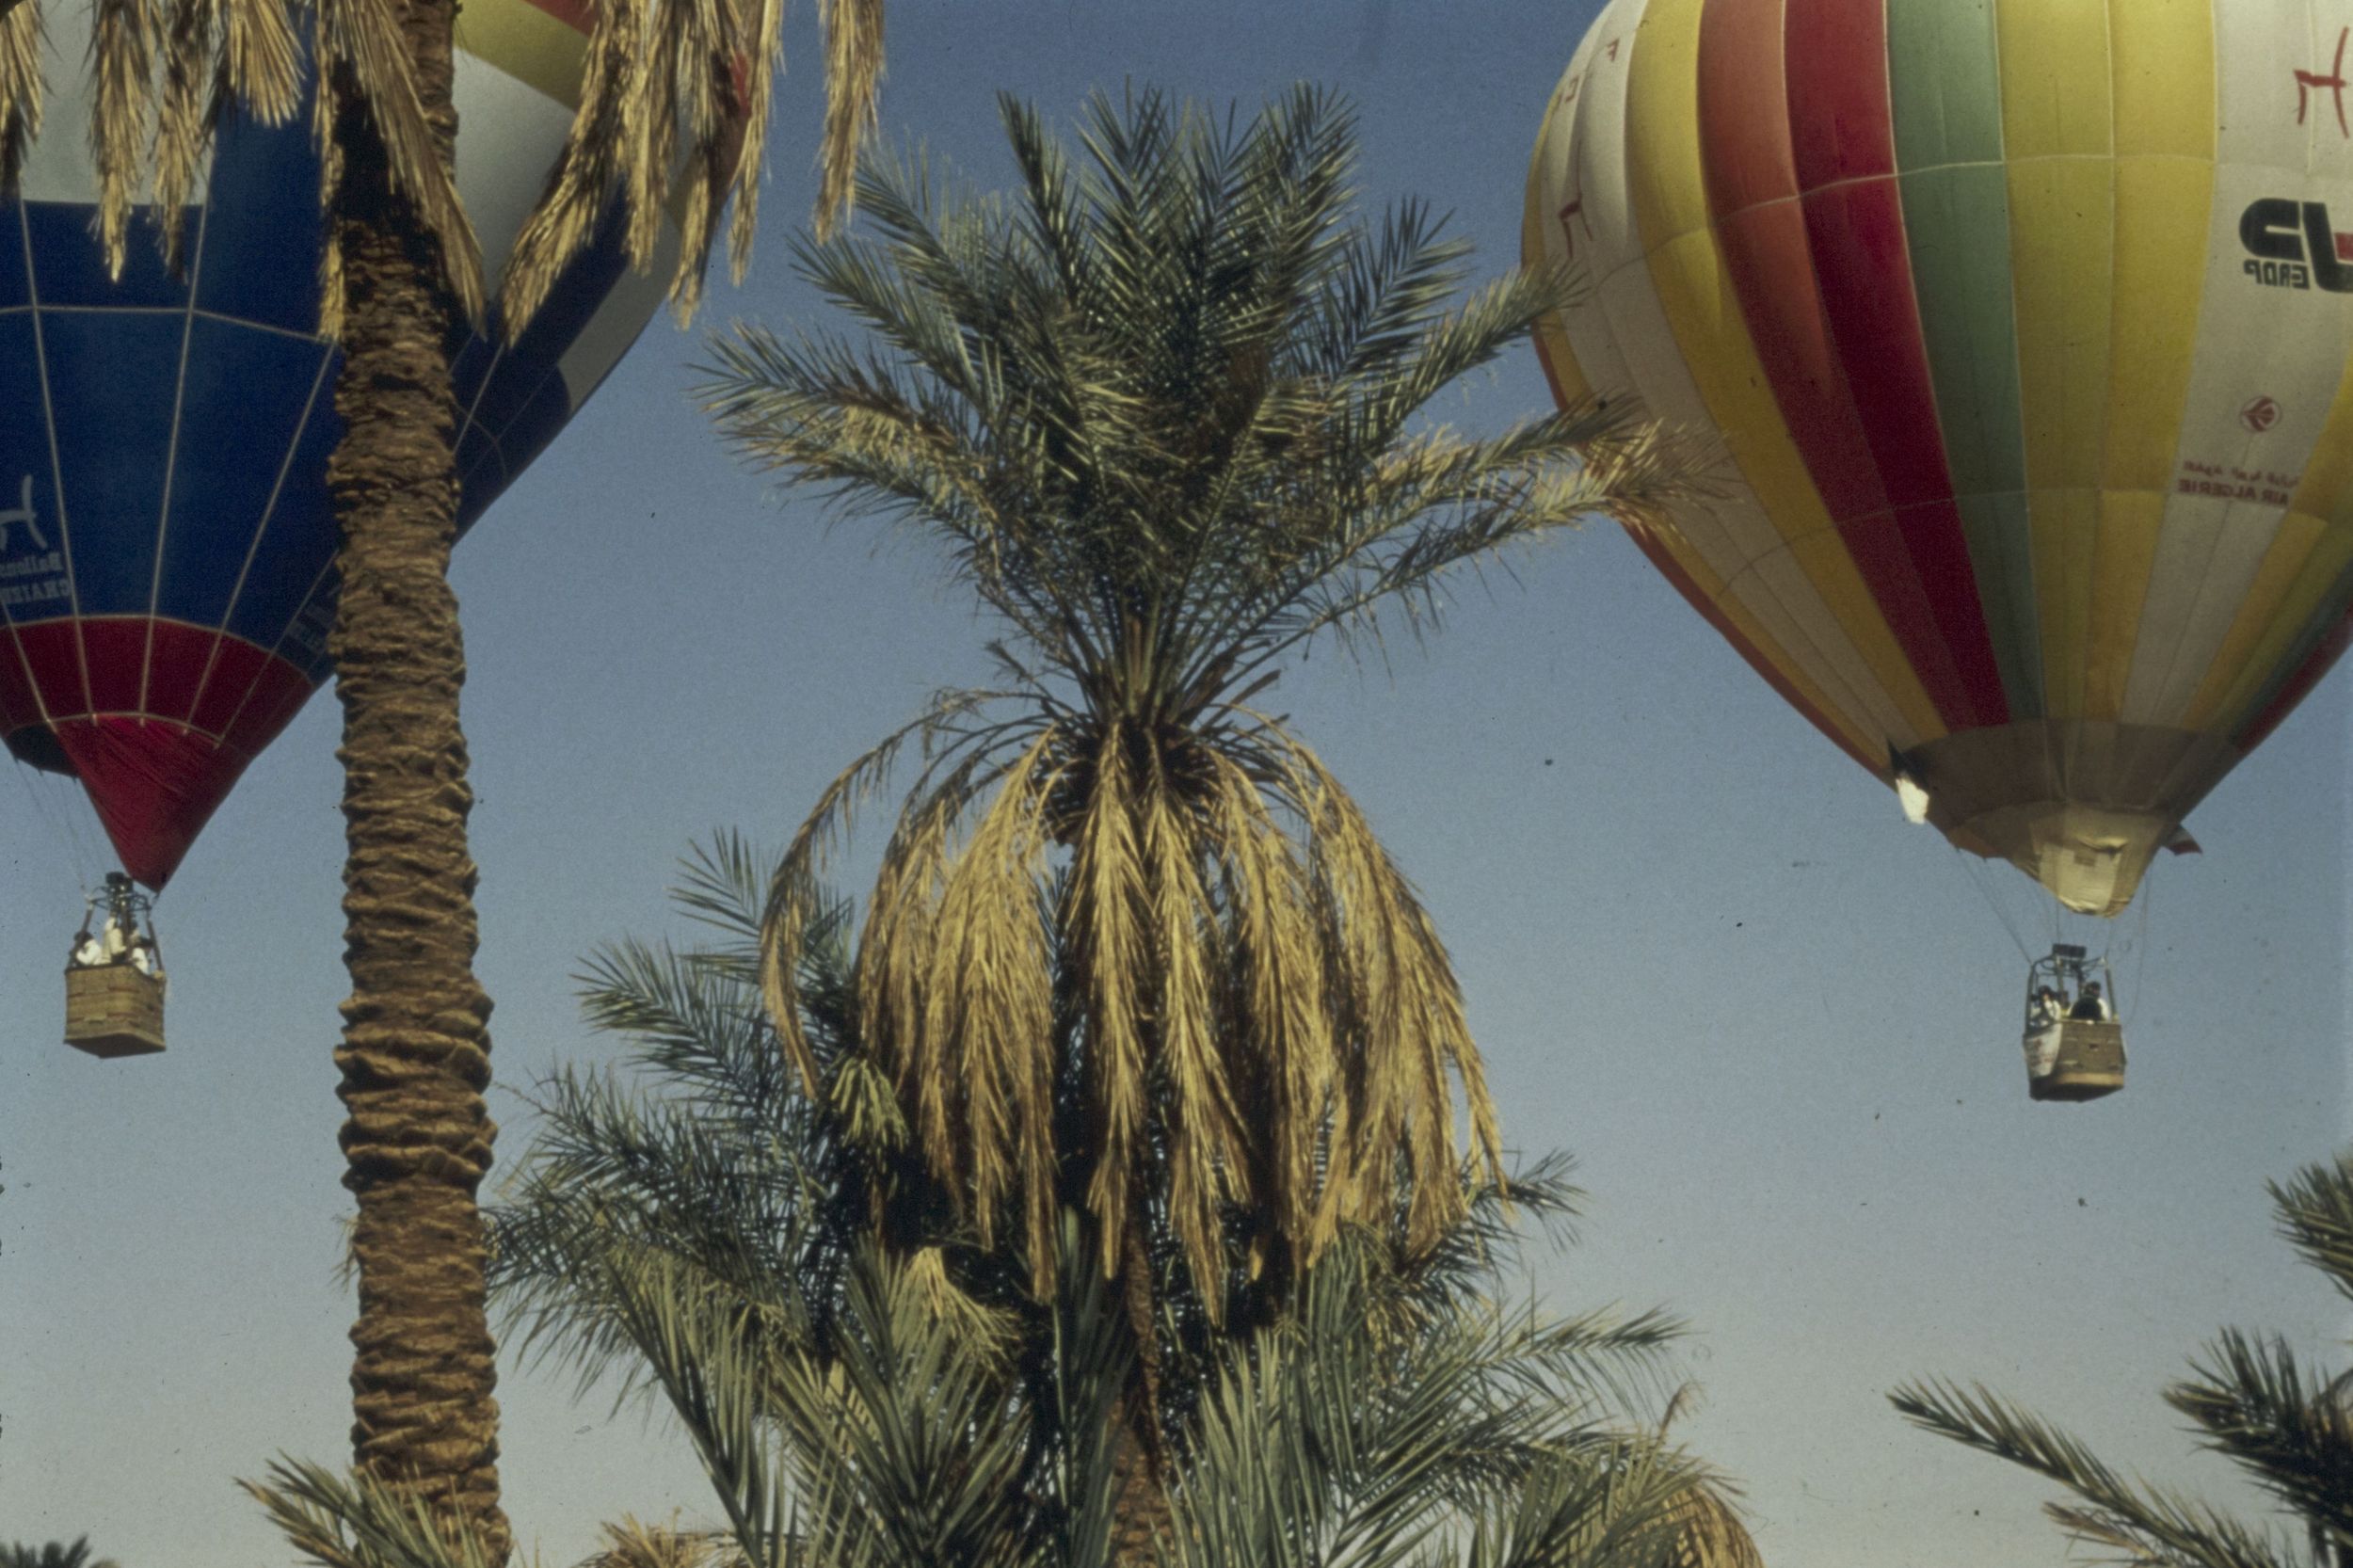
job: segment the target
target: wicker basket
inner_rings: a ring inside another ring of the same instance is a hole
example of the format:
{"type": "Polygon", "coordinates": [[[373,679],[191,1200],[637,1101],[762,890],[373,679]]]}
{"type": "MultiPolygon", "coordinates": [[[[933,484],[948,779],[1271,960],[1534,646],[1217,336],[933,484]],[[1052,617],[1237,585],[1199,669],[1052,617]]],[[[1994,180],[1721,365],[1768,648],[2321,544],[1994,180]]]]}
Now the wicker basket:
{"type": "Polygon", "coordinates": [[[103,1059],[164,1051],[164,977],[145,974],[128,962],[75,968],[66,969],[65,1044],[103,1059]]]}
{"type": "Polygon", "coordinates": [[[2125,1080],[2125,1057],[2122,1026],[2114,1022],[2070,1019],[2061,1021],[2058,1048],[2047,1073],[2038,1077],[2029,1063],[2029,1091],[2031,1099],[2079,1102],[2104,1096],[2123,1088],[2125,1080]]]}

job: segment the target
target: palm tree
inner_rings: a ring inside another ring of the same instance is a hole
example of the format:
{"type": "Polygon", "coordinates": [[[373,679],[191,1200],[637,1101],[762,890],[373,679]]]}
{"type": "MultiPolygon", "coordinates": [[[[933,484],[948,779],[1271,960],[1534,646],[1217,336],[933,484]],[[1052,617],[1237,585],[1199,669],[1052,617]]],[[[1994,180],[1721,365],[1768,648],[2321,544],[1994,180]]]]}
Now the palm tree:
{"type": "MultiPolygon", "coordinates": [[[[322,139],[328,248],[321,320],[344,349],[334,398],[345,432],[328,471],[340,527],[338,617],[329,641],[344,712],[346,959],[352,984],[338,1053],[360,1299],[353,1377],[355,1461],[374,1476],[420,1489],[504,1556],[507,1531],[497,1502],[494,1374],[485,1307],[476,1189],[489,1160],[488,998],[476,980],[466,747],[457,713],[464,653],[446,568],[458,496],[451,447],[455,409],[442,343],[460,313],[481,316],[486,289],[454,178],[453,0],[318,0],[310,88],[322,139]]],[[[672,295],[691,310],[727,198],[737,197],[732,252],[739,268],[748,255],[783,8],[737,0],[716,6],[612,0],[596,7],[581,109],[557,172],[509,263],[500,326],[517,335],[611,199],[627,202],[633,260],[648,264],[659,214],[678,187],[686,240],[672,295]]],[[[119,269],[153,109],[152,168],[167,249],[211,131],[229,104],[273,121],[297,109],[299,51],[283,0],[100,0],[92,40],[103,237],[119,269]]],[[[822,212],[840,212],[880,67],[881,0],[824,0],[829,92],[822,212]]],[[[0,193],[40,120],[40,0],[0,8],[0,193]]]]}
{"type": "MultiPolygon", "coordinates": [[[[2079,1503],[2046,1503],[2046,1512],[2074,1539],[2105,1549],[2137,1568],[2353,1568],[2353,1370],[2331,1376],[2302,1367],[2284,1339],[2226,1329],[2192,1365],[2192,1376],[2167,1388],[2163,1398],[2200,1432],[2201,1445],[2230,1458],[2276,1498],[2297,1528],[2288,1538],[2185,1496],[2121,1478],[2074,1437],[1982,1387],[1929,1380],[1905,1386],[1890,1399],[1913,1424],[2041,1474],[2074,1492],[2079,1503]]],[[[2353,1298],[2353,1153],[2305,1169],[2292,1183],[2269,1187],[2281,1233],[2348,1298],[2353,1298]]]]}
{"type": "Polygon", "coordinates": [[[119,1568],[112,1559],[91,1559],[86,1535],[67,1544],[49,1542],[38,1548],[21,1543],[0,1547],[0,1568],[119,1568]]]}
{"type": "Polygon", "coordinates": [[[1416,202],[1369,224],[1354,216],[1353,116],[1325,93],[1299,87],[1242,127],[1149,92],[1088,105],[1076,161],[1025,105],[1001,104],[1022,184],[1001,200],[936,192],[920,168],[869,169],[857,196],[873,232],[798,246],[801,275],[867,329],[863,342],[745,328],[717,343],[708,406],[749,461],[938,536],[962,578],[1006,627],[996,690],[952,694],[851,765],[823,795],[776,872],[767,916],[768,1009],[805,1080],[820,1079],[789,984],[824,855],[910,746],[923,753],[865,904],[856,1009],[930,1173],[984,1248],[1005,1238],[1041,1297],[1052,1288],[1060,1213],[1079,1210],[1142,1353],[1127,1417],[1145,1468],[1160,1464],[1159,1280],[1185,1270],[1211,1317],[1259,1324],[1347,1226],[1386,1226],[1402,1187],[1408,1244],[1433,1246],[1465,1217],[1456,1115],[1466,1115],[1473,1175],[1495,1175],[1497,1134],[1449,955],[1409,883],[1315,752],[1254,700],[1320,635],[1359,648],[1387,609],[1417,632],[1436,619],[1444,573],[1600,511],[1638,519],[1675,491],[1676,465],[1615,412],[1576,408],[1474,439],[1420,422],[1432,398],[1518,342],[1561,292],[1559,279],[1517,274],[1449,309],[1467,251],[1416,202]],[[1223,1288],[1238,1254],[1244,1288],[1223,1288]]]}
{"type": "MultiPolygon", "coordinates": [[[[1229,1343],[1170,1473],[1171,1524],[1142,1560],[1175,1568],[1732,1568],[1738,1557],[1692,1555],[1689,1500],[1713,1483],[1705,1469],[1652,1432],[1595,1423],[1582,1391],[1592,1342],[1557,1325],[1461,1296],[1399,1333],[1405,1288],[1353,1231],[1304,1279],[1290,1318],[1229,1343]]],[[[598,1257],[594,1299],[610,1306],[702,1462],[741,1561],[760,1568],[1096,1568],[1112,1563],[1130,1336],[1077,1216],[1064,1214],[1042,1382],[1029,1381],[938,1304],[920,1272],[867,1251],[850,1271],[834,1348],[743,1335],[741,1303],[708,1290],[673,1258],[624,1242],[598,1257]]],[[[256,1493],[307,1560],[334,1568],[478,1568],[479,1549],[435,1536],[415,1504],[365,1477],[281,1463],[256,1493]]]]}
{"type": "MultiPolygon", "coordinates": [[[[627,1043],[612,1072],[559,1071],[536,1094],[542,1129],[491,1210],[494,1293],[526,1349],[569,1363],[586,1386],[611,1374],[643,1393],[679,1382],[647,1343],[649,1282],[724,1315],[730,1356],[753,1366],[805,1360],[829,1377],[863,1377],[859,1293],[873,1282],[870,1244],[921,1294],[925,1315],[955,1330],[960,1350],[1018,1390],[1019,1464],[1003,1489],[1020,1496],[1069,1496],[1060,1471],[1074,1440],[1103,1437],[1097,1402],[1072,1400],[1064,1384],[1074,1309],[1029,1300],[1026,1271],[1007,1270],[931,1192],[858,1027],[844,905],[823,898],[792,974],[798,1011],[822,1077],[817,1092],[803,1094],[760,1003],[758,967],[766,861],[737,837],[726,836],[691,856],[675,899],[717,937],[687,949],[628,940],[599,952],[584,972],[588,1016],[627,1043]]],[[[1250,1400],[1364,1399],[1364,1413],[1329,1406],[1332,1422],[1372,1420],[1386,1357],[1483,1322],[1496,1336],[1477,1375],[1434,1374],[1417,1397],[1481,1409],[1543,1387],[1556,1415],[1572,1408],[1596,1431],[1633,1432],[1676,1327],[1657,1313],[1549,1318],[1498,1311],[1528,1220],[1561,1240],[1579,1197],[1556,1159],[1514,1175],[1513,1213],[1493,1183],[1466,1195],[1464,1220],[1430,1247],[1407,1247],[1401,1230],[1348,1229],[1349,1258],[1321,1318],[1296,1311],[1262,1329],[1246,1363],[1254,1379],[1300,1343],[1353,1324],[1369,1332],[1365,1365],[1315,1386],[1251,1384],[1250,1400]]],[[[1205,1317],[1180,1270],[1169,1278],[1160,1335],[1173,1474],[1213,1463],[1247,1469],[1257,1462],[1202,1451],[1232,1438],[1236,1336],[1187,1333],[1205,1317]]],[[[1672,1510],[1682,1568],[1755,1568],[1753,1550],[1718,1486],[1688,1488],[1672,1510]]],[[[1082,1268],[1059,1283],[1105,1300],[1098,1272],[1082,1268]]],[[[1395,1454],[1369,1449],[1353,1461],[1365,1475],[1394,1470],[1395,1454]]],[[[1115,1561],[1152,1561],[1149,1536],[1120,1544],[1115,1561]]],[[[1130,1365],[1132,1339],[1124,1334],[1096,1352],[1130,1365]]],[[[1232,1488],[1221,1480],[1194,1487],[1202,1510],[1232,1488]]],[[[1302,1482],[1344,1494],[1356,1480],[1302,1482]]],[[[1077,1246],[1077,1225],[1065,1213],[1064,1247],[1077,1246]]],[[[918,1380],[908,1397],[919,1407],[931,1384],[918,1380]]]]}

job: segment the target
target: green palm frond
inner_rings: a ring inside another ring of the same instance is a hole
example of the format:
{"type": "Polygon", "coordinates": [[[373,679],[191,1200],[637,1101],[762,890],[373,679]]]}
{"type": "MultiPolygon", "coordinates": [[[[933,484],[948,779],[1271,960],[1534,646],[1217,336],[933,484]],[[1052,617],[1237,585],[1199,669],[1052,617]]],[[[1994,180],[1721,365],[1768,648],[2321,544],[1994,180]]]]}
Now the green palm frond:
{"type": "MultiPolygon", "coordinates": [[[[2192,1376],[2165,1390],[2167,1402],[2192,1421],[2203,1446],[2228,1456],[2278,1500],[2299,1527],[2300,1541],[2257,1528],[2172,1491],[2127,1480],[2105,1465],[2080,1441],[1983,1389],[1934,1381],[1910,1384],[1890,1396],[1900,1413],[1930,1431],[2033,1470],[2071,1489],[2083,1502],[2046,1505],[2051,1515],[2076,1539],[2110,1552],[2122,1563],[2158,1568],[2342,1568],[2353,1562],[2353,1374],[2328,1375],[2303,1367],[2285,1340],[2226,1329],[2192,1365],[2192,1376]]],[[[2347,1294],[2353,1294],[2353,1155],[2309,1166],[2289,1183],[2269,1185],[2281,1232],[2347,1294]]]]}
{"type": "Polygon", "coordinates": [[[2166,1390],[2166,1400],[2195,1423],[2206,1445],[2234,1460],[2257,1484],[2276,1495],[2282,1504],[2329,1537],[2353,1545],[2353,1401],[2341,1379],[2329,1380],[2305,1370],[2284,1340],[2260,1339],[2227,1329],[2192,1366],[2195,1376],[2166,1390]]]}
{"type": "Polygon", "coordinates": [[[240,1481],[305,1561],[320,1568],[499,1568],[487,1548],[471,1535],[462,1517],[453,1514],[440,1520],[422,1497],[360,1473],[337,1474],[315,1464],[281,1459],[271,1464],[266,1482],[240,1481]]]}
{"type": "Polygon", "coordinates": [[[2346,1153],[2331,1163],[2310,1166],[2289,1184],[2269,1186],[2281,1234],[2315,1267],[2321,1270],[2342,1293],[2353,1298],[2353,1153],[2346,1153]]]}
{"type": "Polygon", "coordinates": [[[2115,1552],[2120,1562],[2160,1568],[2324,1568],[2286,1541],[2257,1531],[2214,1508],[2169,1490],[2127,1480],[2104,1464],[2079,1440],[1984,1389],[1931,1381],[1907,1384],[1889,1396],[1897,1410],[1922,1428],[2046,1476],[2074,1493],[2085,1506],[2046,1504],[2046,1511],[2073,1539],[2115,1552]]]}
{"type": "Polygon", "coordinates": [[[1639,1564],[1671,1568],[1675,1543],[1690,1531],[1709,1473],[1656,1437],[1606,1426],[1601,1407],[1528,1375],[1545,1327],[1537,1319],[1497,1312],[1467,1299],[1427,1316],[1411,1336],[1384,1332],[1378,1300],[1385,1280],[1367,1250],[1342,1245],[1308,1276],[1295,1318],[1225,1356],[1218,1381],[1203,1400],[1176,1492],[1176,1562],[1210,1568],[1462,1560],[1454,1546],[1467,1539],[1471,1563],[1639,1564]]]}
{"type": "MultiPolygon", "coordinates": [[[[70,1543],[48,1542],[38,1547],[21,1543],[0,1544],[0,1568],[120,1568],[112,1559],[92,1559],[86,1535],[70,1543]]],[[[0,16],[5,16],[5,8],[0,8],[0,16]]]]}

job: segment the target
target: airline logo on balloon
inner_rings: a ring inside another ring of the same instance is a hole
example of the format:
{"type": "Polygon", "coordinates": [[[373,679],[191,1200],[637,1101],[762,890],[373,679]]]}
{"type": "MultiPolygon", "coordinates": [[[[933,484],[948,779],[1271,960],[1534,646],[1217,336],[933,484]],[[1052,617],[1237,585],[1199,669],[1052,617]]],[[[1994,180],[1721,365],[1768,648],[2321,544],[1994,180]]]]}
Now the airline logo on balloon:
{"type": "Polygon", "coordinates": [[[22,605],[63,601],[72,597],[61,552],[51,549],[33,504],[31,475],[23,476],[17,493],[18,505],[0,508],[0,611],[22,605]],[[21,525],[26,547],[37,553],[9,556],[21,525]]]}
{"type": "Polygon", "coordinates": [[[2243,264],[2243,273],[2266,286],[2308,290],[2314,287],[2333,293],[2353,293],[2353,234],[2334,231],[2326,203],[2268,197],[2249,202],[2239,221],[2239,236],[2250,258],[2243,264]]]}
{"type": "Polygon", "coordinates": [[[26,474],[22,477],[19,492],[19,506],[8,509],[0,509],[0,553],[6,553],[10,536],[8,531],[13,525],[22,524],[29,536],[32,547],[43,551],[48,550],[47,540],[39,526],[37,514],[32,504],[32,475],[26,474]]]}

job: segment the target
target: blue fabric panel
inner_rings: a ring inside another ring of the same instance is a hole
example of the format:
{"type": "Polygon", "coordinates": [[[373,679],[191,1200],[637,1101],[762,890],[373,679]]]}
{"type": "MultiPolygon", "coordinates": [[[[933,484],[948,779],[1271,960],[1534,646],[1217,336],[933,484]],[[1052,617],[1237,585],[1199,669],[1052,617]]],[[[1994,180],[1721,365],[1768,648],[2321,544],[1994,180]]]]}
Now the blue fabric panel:
{"type": "Polygon", "coordinates": [[[454,402],[460,420],[462,435],[468,413],[498,357],[491,344],[469,331],[452,333],[456,344],[451,351],[454,402]]]}
{"type": "Polygon", "coordinates": [[[536,363],[525,364],[512,348],[498,357],[485,382],[469,397],[461,397],[458,404],[461,415],[471,407],[471,424],[495,436],[511,424],[544,374],[546,366],[536,363]]]}
{"type": "MultiPolygon", "coordinates": [[[[191,323],[184,400],[168,520],[163,536],[164,561],[157,613],[206,626],[220,626],[270,502],[328,351],[315,342],[198,315],[191,323]]],[[[332,386],[318,385],[318,403],[328,403],[332,386]]]]}
{"type": "Polygon", "coordinates": [[[145,615],[151,610],[156,548],[185,317],[179,313],[43,308],[40,312],[66,520],[79,610],[84,615],[145,615]]]}
{"type": "MultiPolygon", "coordinates": [[[[29,231],[35,289],[40,305],[184,309],[186,301],[185,283],[169,276],[160,254],[158,230],[142,213],[135,214],[127,240],[124,269],[120,280],[109,280],[92,226],[97,209],[93,205],[30,201],[22,204],[29,231]]],[[[188,211],[186,234],[193,238],[199,208],[188,211]]]]}
{"type": "Polygon", "coordinates": [[[458,444],[455,460],[461,485],[458,525],[461,532],[470,526],[510,481],[510,475],[497,444],[477,425],[470,426],[458,444]]]}
{"type": "Polygon", "coordinates": [[[0,612],[13,624],[67,617],[72,610],[63,561],[46,422],[44,418],[33,312],[20,310],[0,314],[0,408],[11,416],[0,419],[0,612]],[[30,519],[17,515],[29,508],[30,519]]]}
{"type": "Polygon", "coordinates": [[[568,264],[556,285],[508,357],[513,369],[534,381],[540,368],[552,369],[602,303],[626,268],[623,214],[617,201],[608,209],[590,246],[568,264]]]}
{"type": "Polygon", "coordinates": [[[210,181],[209,210],[197,281],[199,309],[307,334],[315,332],[323,232],[318,198],[318,161],[310,144],[307,111],[286,126],[266,127],[232,113],[223,120],[210,181]]]}
{"type": "Polygon", "coordinates": [[[228,620],[228,630],[265,648],[274,648],[305,603],[334,553],[336,531],[327,483],[327,461],[341,435],[341,424],[323,393],[301,432],[285,480],[228,620]]]}
{"type": "Polygon", "coordinates": [[[19,202],[12,200],[0,201],[0,312],[30,304],[24,252],[24,224],[19,202]]]}
{"type": "Polygon", "coordinates": [[[540,379],[533,394],[505,427],[494,430],[502,453],[511,472],[526,468],[553,439],[571,416],[568,392],[561,376],[551,367],[540,379]]]}

